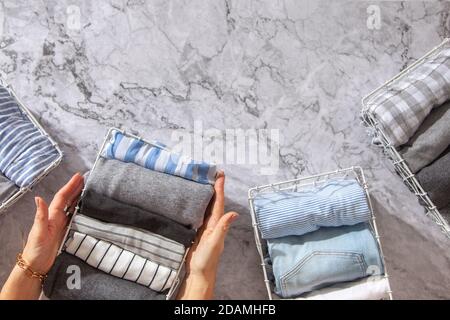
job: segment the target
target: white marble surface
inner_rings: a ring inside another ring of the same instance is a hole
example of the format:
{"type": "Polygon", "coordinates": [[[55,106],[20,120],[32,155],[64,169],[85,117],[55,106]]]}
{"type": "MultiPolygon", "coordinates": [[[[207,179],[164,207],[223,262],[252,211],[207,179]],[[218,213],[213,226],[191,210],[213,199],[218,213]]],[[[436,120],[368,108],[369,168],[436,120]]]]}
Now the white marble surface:
{"type": "Polygon", "coordinates": [[[275,176],[257,176],[245,166],[233,165],[225,166],[227,177],[227,208],[239,210],[241,216],[229,233],[215,293],[219,299],[258,299],[267,297],[255,248],[247,204],[247,189],[252,186],[357,165],[364,167],[375,201],[391,284],[396,298],[450,298],[450,243],[425,216],[415,197],[409,192],[377,149],[371,146],[359,119],[360,101],[362,97],[450,35],[449,1],[293,1],[167,1],[118,0],[102,1],[31,1],[1,0],[0,67],[18,93],[66,153],[62,165],[19,202],[0,217],[0,285],[4,282],[25,240],[33,219],[34,209],[33,195],[38,194],[50,200],[52,195],[74,171],[86,171],[92,164],[103,137],[109,126],[123,127],[143,136],[169,142],[173,129],[192,131],[195,120],[201,120],[204,128],[266,128],[281,129],[280,169],[275,176]],[[367,28],[367,6],[379,5],[381,18],[379,31],[367,28]],[[80,29],[76,31],[76,20],[72,20],[77,7],[80,11],[80,29]]]}

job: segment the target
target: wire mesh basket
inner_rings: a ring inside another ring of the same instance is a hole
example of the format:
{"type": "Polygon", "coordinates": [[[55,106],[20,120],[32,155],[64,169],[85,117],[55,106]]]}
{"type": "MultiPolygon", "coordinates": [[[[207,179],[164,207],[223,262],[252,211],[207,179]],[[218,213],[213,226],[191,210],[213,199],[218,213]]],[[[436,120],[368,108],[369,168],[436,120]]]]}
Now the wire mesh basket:
{"type": "MultiPolygon", "coordinates": [[[[113,132],[119,132],[128,137],[137,139],[145,143],[150,144],[155,144],[155,142],[149,141],[120,129],[114,128],[110,128],[107,133],[97,155],[96,159],[90,171],[94,170],[104,150],[107,143],[112,137],[113,132]]],[[[184,268],[186,257],[188,253],[190,248],[186,248],[186,250],[181,263],[177,271],[175,280],[168,292],[166,296],[166,300],[174,299],[181,283],[184,277],[184,268]]],[[[80,206],[80,202],[83,198],[86,189],[84,188],[81,194],[80,199],[70,220],[66,233],[59,250],[58,254],[62,252],[63,249],[70,232],[71,225],[76,214],[80,213],[81,208],[80,206]]],[[[170,150],[162,146],[158,143],[158,147],[163,148],[166,150],[170,150]]]]}
{"type": "Polygon", "coordinates": [[[274,300],[273,286],[269,276],[268,266],[266,262],[265,255],[266,251],[264,246],[262,237],[257,220],[254,202],[255,197],[260,194],[265,193],[280,192],[289,190],[294,191],[300,191],[308,188],[322,185],[331,179],[355,179],[363,187],[367,200],[371,215],[370,226],[378,244],[381,258],[384,266],[384,275],[388,284],[388,289],[386,292],[386,299],[392,300],[392,292],[389,283],[389,277],[387,271],[383,252],[377,226],[372,204],[364,173],[361,167],[356,166],[345,169],[341,169],[316,175],[260,186],[249,189],[248,194],[248,198],[256,246],[259,254],[263,271],[265,285],[270,300],[274,300]]]}
{"type": "Polygon", "coordinates": [[[63,154],[57,143],[51,137],[40,124],[34,116],[22,102],[18,97],[11,86],[5,81],[4,76],[0,76],[0,86],[4,87],[16,101],[17,104],[24,115],[26,115],[31,122],[41,133],[44,136],[48,139],[55,149],[59,155],[48,167],[44,169],[42,173],[37,176],[30,184],[25,187],[21,187],[20,189],[4,202],[0,204],[0,214],[17,201],[25,194],[29,191],[40,181],[59,165],[62,159],[63,154]]]}
{"type": "Polygon", "coordinates": [[[445,39],[442,43],[433,49],[420,59],[393,78],[385,83],[362,99],[362,107],[361,117],[365,126],[370,128],[369,134],[372,138],[372,143],[378,145],[383,148],[383,152],[391,161],[397,174],[401,177],[406,185],[419,199],[425,208],[426,215],[430,217],[441,229],[446,236],[450,238],[450,226],[444,217],[443,217],[411,170],[405,160],[393,145],[390,140],[381,127],[373,113],[369,111],[370,104],[368,102],[371,98],[389,85],[398,80],[417,68],[430,56],[443,47],[450,43],[450,39],[445,39]]]}

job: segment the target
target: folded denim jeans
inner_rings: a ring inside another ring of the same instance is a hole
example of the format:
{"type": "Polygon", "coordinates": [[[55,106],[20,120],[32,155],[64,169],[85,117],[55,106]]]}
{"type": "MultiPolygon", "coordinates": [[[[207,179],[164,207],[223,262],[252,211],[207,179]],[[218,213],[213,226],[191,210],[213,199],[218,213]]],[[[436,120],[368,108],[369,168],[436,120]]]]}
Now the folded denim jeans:
{"type": "Polygon", "coordinates": [[[295,297],[305,293],[338,283],[347,281],[351,281],[371,275],[379,275],[384,274],[384,268],[380,255],[378,245],[368,223],[362,223],[351,226],[321,228],[316,231],[300,236],[291,236],[268,240],[268,248],[271,260],[276,286],[276,293],[285,298],[295,297]]]}
{"type": "Polygon", "coordinates": [[[106,222],[111,223],[134,227],[147,230],[173,240],[182,244],[187,247],[190,247],[196,236],[196,231],[164,216],[147,211],[131,205],[122,203],[105,196],[97,193],[88,187],[84,193],[81,205],[81,214],[106,222]]]}
{"type": "Polygon", "coordinates": [[[450,205],[450,146],[441,156],[432,163],[418,172],[416,176],[425,191],[438,209],[440,209],[450,205]]]}
{"type": "Polygon", "coordinates": [[[412,172],[416,173],[421,169],[431,163],[436,159],[445,151],[450,144],[450,101],[437,108],[435,108],[425,120],[414,135],[403,148],[399,151],[409,166],[412,172]]]}
{"type": "Polygon", "coordinates": [[[348,225],[352,225],[367,221],[371,218],[371,214],[367,201],[366,195],[364,190],[356,180],[352,179],[346,180],[331,180],[323,185],[303,191],[285,191],[273,193],[259,194],[254,200],[255,210],[259,228],[264,239],[268,239],[282,237],[292,235],[300,235],[317,230],[320,227],[348,225]]]}
{"type": "Polygon", "coordinates": [[[19,187],[18,187],[12,182],[7,178],[1,174],[0,175],[0,205],[5,202],[12,196],[17,192],[19,191],[19,187]]]}
{"type": "Polygon", "coordinates": [[[107,241],[111,243],[164,266],[177,270],[182,262],[185,252],[185,247],[181,244],[160,235],[141,229],[110,223],[106,223],[80,214],[76,214],[70,226],[71,231],[75,231],[80,233],[87,234],[97,239],[107,241]]]}
{"type": "Polygon", "coordinates": [[[105,158],[120,160],[126,162],[131,162],[149,169],[177,176],[190,180],[205,184],[215,184],[216,166],[203,162],[194,160],[188,157],[174,152],[159,142],[147,143],[141,140],[127,136],[116,130],[111,133],[111,138],[107,143],[102,154],[105,158]]]}
{"type": "Polygon", "coordinates": [[[89,235],[76,232],[72,232],[65,242],[65,251],[76,256],[93,267],[111,275],[140,284],[158,292],[162,292],[170,288],[175,280],[177,271],[144,258],[130,251],[124,249],[104,240],[97,239],[89,235]]]}
{"type": "Polygon", "coordinates": [[[152,290],[148,288],[126,280],[105,273],[90,266],[78,258],[68,253],[62,252],[56,259],[43,286],[43,291],[46,297],[53,300],[165,300],[165,295],[152,290]]]}
{"type": "MultiPolygon", "coordinates": [[[[188,227],[196,229],[202,225],[205,212],[214,192],[212,185],[199,183],[168,174],[147,169],[132,163],[127,163],[117,160],[100,157],[90,174],[86,185],[86,189],[114,200],[134,206],[164,216],[188,227]]],[[[98,208],[98,203],[88,203],[89,208],[98,208]]],[[[91,200],[83,199],[84,203],[91,200]]]]}

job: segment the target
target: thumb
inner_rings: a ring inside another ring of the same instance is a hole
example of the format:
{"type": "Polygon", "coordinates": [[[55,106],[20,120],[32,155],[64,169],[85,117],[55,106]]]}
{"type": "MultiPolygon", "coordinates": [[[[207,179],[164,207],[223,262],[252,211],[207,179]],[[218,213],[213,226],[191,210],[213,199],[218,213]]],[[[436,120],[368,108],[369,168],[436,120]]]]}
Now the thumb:
{"type": "Polygon", "coordinates": [[[234,212],[228,212],[220,218],[216,226],[215,227],[211,237],[215,242],[224,241],[228,231],[231,224],[239,215],[238,213],[234,212]]]}
{"type": "Polygon", "coordinates": [[[43,199],[39,197],[35,197],[36,209],[36,213],[34,221],[34,225],[37,229],[39,231],[46,231],[48,227],[48,207],[47,203],[43,199]]]}

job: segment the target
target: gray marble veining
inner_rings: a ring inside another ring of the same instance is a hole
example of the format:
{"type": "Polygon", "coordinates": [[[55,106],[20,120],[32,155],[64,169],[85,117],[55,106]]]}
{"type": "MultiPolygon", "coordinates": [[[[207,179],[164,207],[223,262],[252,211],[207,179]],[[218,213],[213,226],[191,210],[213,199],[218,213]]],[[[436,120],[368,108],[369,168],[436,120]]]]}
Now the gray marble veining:
{"type": "Polygon", "coordinates": [[[359,117],[362,97],[414,61],[450,35],[449,1],[254,1],[223,0],[207,1],[154,1],[132,0],[88,1],[31,1],[1,0],[0,5],[0,68],[21,98],[60,144],[65,154],[64,162],[31,192],[0,217],[0,285],[5,281],[33,221],[34,209],[33,195],[42,195],[49,201],[54,193],[73,172],[89,170],[108,127],[117,126],[147,138],[155,138],[168,143],[174,129],[193,133],[195,121],[201,121],[204,128],[280,129],[280,168],[276,174],[268,176],[256,175],[248,166],[224,165],[227,176],[227,208],[239,211],[241,216],[230,231],[219,272],[216,295],[219,299],[263,299],[267,297],[254,243],[247,203],[248,187],[355,165],[364,167],[375,202],[380,231],[395,298],[450,298],[450,260],[449,241],[424,214],[416,199],[402,183],[380,151],[372,146],[359,117]],[[379,9],[379,24],[374,26],[369,23],[371,4],[379,9]]]}

